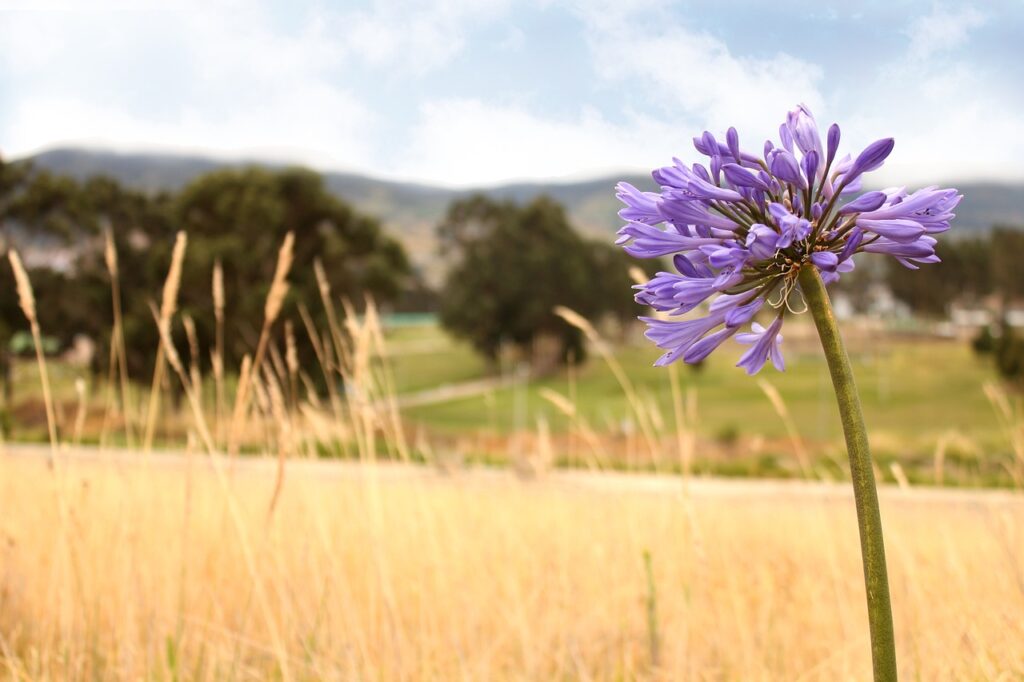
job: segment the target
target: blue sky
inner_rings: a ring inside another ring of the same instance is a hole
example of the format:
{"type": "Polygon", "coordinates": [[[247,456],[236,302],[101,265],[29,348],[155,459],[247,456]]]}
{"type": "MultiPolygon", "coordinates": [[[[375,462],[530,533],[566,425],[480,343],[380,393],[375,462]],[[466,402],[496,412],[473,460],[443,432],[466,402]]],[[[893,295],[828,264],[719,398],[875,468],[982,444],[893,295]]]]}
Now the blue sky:
{"type": "Polygon", "coordinates": [[[814,110],[823,129],[834,120],[844,128],[844,148],[854,152],[873,138],[893,135],[898,146],[878,181],[901,184],[974,179],[1024,180],[1024,137],[1019,130],[1024,103],[1024,2],[984,4],[909,2],[807,3],[788,0],[672,3],[636,0],[578,2],[486,0],[328,2],[187,0],[176,2],[0,2],[0,153],[10,158],[61,145],[206,154],[228,158],[263,158],[455,186],[485,185],[520,179],[591,177],[609,172],[644,169],[695,155],[689,138],[707,128],[717,133],[735,124],[745,145],[758,150],[795,103],[805,102],[814,110]]]}

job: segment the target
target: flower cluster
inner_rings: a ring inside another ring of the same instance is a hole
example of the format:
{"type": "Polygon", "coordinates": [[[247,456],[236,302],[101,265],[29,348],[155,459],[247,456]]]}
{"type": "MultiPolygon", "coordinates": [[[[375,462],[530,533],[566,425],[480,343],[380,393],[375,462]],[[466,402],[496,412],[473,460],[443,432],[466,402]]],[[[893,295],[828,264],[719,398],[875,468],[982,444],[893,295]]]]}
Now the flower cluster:
{"type": "Polygon", "coordinates": [[[833,123],[823,142],[811,112],[803,105],[790,112],[779,130],[781,147],[766,140],[761,157],[741,149],[736,129],[730,127],[722,143],[708,131],[693,141],[698,152],[710,158],[708,165],[685,166],[679,159],[652,174],[661,192],[642,192],[626,182],[617,185],[617,196],[625,206],[618,214],[626,221],[616,242],[638,259],[671,256],[675,272],[661,272],[637,289],[636,301],[668,316],[680,316],[706,304],[704,316],[681,320],[644,317],[648,338],[666,352],[655,364],[665,365],[681,358],[688,363],[700,362],[729,337],[751,346],[737,364],[751,374],[758,372],[769,358],[778,370],[784,369],[780,332],[785,314],[799,305],[797,276],[802,268],[816,268],[827,285],[854,268],[854,257],[861,252],[888,254],[910,269],[937,260],[934,235],[947,230],[961,197],[957,190],[928,187],[909,194],[903,187],[860,193],[863,175],[880,167],[894,148],[892,137],[873,142],[856,157],[837,155],[841,130],[833,123]],[[766,304],[776,314],[767,328],[754,322],[749,333],[739,333],[766,304]]]}

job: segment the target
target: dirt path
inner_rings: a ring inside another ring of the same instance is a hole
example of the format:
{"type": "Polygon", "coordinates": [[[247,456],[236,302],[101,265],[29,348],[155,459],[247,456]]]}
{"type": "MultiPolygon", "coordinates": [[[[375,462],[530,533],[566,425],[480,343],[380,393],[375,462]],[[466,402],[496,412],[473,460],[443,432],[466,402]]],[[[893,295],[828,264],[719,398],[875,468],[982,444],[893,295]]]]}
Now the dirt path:
{"type": "Polygon", "coordinates": [[[462,399],[484,394],[491,391],[513,385],[517,379],[510,377],[502,377],[498,376],[439,386],[439,387],[411,393],[396,395],[395,400],[399,409],[410,408],[462,399]]]}

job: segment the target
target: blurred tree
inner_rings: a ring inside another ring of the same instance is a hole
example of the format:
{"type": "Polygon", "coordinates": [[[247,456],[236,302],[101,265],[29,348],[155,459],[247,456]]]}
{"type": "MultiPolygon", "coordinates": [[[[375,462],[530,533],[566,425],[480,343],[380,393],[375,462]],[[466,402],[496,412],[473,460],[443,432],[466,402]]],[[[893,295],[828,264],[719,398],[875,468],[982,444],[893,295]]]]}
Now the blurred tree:
{"type": "MultiPolygon", "coordinates": [[[[991,293],[994,287],[1002,287],[995,264],[999,256],[999,250],[1008,246],[994,234],[991,238],[971,237],[940,241],[936,250],[941,259],[940,263],[923,266],[918,270],[911,270],[894,261],[889,262],[887,280],[895,296],[906,303],[917,313],[932,315],[944,315],[952,302],[965,299],[978,299],[991,293]]],[[[1012,231],[1013,236],[1024,237],[1020,232],[1012,231]]]]}
{"type": "Polygon", "coordinates": [[[1014,328],[1007,324],[1003,324],[999,326],[1000,334],[995,340],[993,351],[996,369],[1005,382],[1010,386],[1017,389],[1024,388],[1024,339],[1020,338],[1014,328]]]}
{"type": "MultiPolygon", "coordinates": [[[[582,333],[553,313],[554,306],[564,305],[592,319],[608,313],[623,319],[635,317],[637,308],[630,294],[629,266],[636,262],[608,244],[586,241],[570,226],[562,206],[544,196],[523,207],[478,195],[453,203],[437,230],[443,256],[451,266],[441,293],[440,312],[442,324],[456,335],[469,340],[482,355],[494,361],[503,343],[512,345],[531,355],[546,340],[556,340],[558,359],[583,358],[582,333]]],[[[535,356],[535,369],[543,371],[546,361],[535,356]]]]}
{"type": "MultiPolygon", "coordinates": [[[[377,220],[359,214],[327,192],[318,173],[300,169],[274,171],[257,168],[218,171],[198,178],[174,197],[162,197],[139,204],[135,195],[105,184],[98,185],[96,196],[105,197],[106,219],[115,229],[125,303],[125,330],[130,370],[134,376],[148,375],[159,338],[149,309],[149,301],[158,299],[168,269],[176,230],[184,230],[189,237],[179,296],[179,309],[193,318],[205,363],[214,341],[215,325],[211,285],[214,263],[219,260],[223,266],[225,294],[225,367],[238,367],[243,355],[253,350],[263,318],[264,305],[276,264],[278,251],[288,231],[295,232],[294,260],[289,279],[292,288],[281,317],[296,316],[292,301],[302,300],[323,323],[318,287],[312,266],[315,258],[320,258],[335,296],[350,298],[360,308],[365,294],[385,303],[396,298],[406,285],[410,266],[399,243],[384,234],[377,220]]],[[[100,252],[83,263],[82,279],[110,286],[100,252]]],[[[298,335],[300,353],[313,354],[303,334],[298,335]]]]}
{"type": "MultiPolygon", "coordinates": [[[[88,211],[77,183],[70,179],[35,171],[28,162],[8,163],[0,157],[0,232],[3,238],[3,255],[12,247],[32,246],[36,248],[69,244],[86,230],[88,211]]],[[[3,392],[5,399],[10,400],[11,380],[10,343],[16,331],[24,329],[26,322],[18,305],[13,276],[5,262],[0,280],[0,375],[3,379],[3,392]]],[[[47,335],[58,334],[77,318],[82,318],[81,309],[72,309],[63,298],[38,307],[40,323],[47,335]]],[[[30,273],[35,283],[38,301],[41,293],[66,293],[61,283],[66,275],[43,268],[34,268],[30,273]]]]}
{"type": "Polygon", "coordinates": [[[632,286],[636,283],[630,273],[630,268],[635,268],[647,278],[653,277],[665,265],[659,260],[639,260],[631,257],[610,241],[591,240],[586,243],[591,270],[589,281],[590,292],[588,296],[591,316],[611,318],[623,329],[635,320],[643,311],[634,299],[632,286]]]}
{"type": "Polygon", "coordinates": [[[26,163],[11,163],[7,161],[0,154],[0,222],[6,230],[9,220],[16,211],[12,212],[31,171],[31,166],[26,163]]]}
{"type": "Polygon", "coordinates": [[[998,292],[1005,303],[1011,300],[1024,298],[1024,269],[1020,265],[1020,256],[1024,251],[1024,230],[1006,226],[996,226],[991,234],[988,261],[981,267],[990,278],[993,289],[998,292]]]}
{"type": "MultiPolygon", "coordinates": [[[[284,234],[295,231],[295,256],[290,278],[292,290],[282,316],[294,313],[290,301],[302,299],[323,323],[318,288],[312,266],[315,257],[323,263],[335,297],[345,296],[360,308],[365,294],[386,302],[394,299],[405,289],[410,267],[399,243],[384,234],[377,220],[361,215],[327,192],[319,175],[302,169],[274,171],[255,168],[225,170],[200,177],[176,195],[149,195],[124,188],[110,178],[96,177],[82,184],[46,174],[32,174],[20,166],[0,165],[0,221],[32,239],[53,238],[72,244],[77,258],[68,273],[38,267],[30,271],[37,297],[42,329],[65,345],[82,332],[98,342],[97,363],[107,363],[112,325],[110,278],[104,258],[102,231],[109,228],[115,239],[124,310],[124,325],[129,371],[136,379],[149,376],[159,339],[148,304],[158,300],[169,265],[174,236],[179,229],[188,232],[189,241],[182,276],[179,310],[194,317],[205,363],[215,334],[211,284],[213,264],[218,258],[223,265],[226,294],[225,329],[225,366],[237,367],[244,353],[251,352],[262,321],[264,304],[284,234]]],[[[23,327],[9,270],[5,268],[0,296],[0,341],[6,345],[10,332],[23,327]]],[[[298,335],[300,353],[312,354],[303,334],[298,335]]],[[[178,334],[183,356],[188,357],[182,334],[178,334]]]]}
{"type": "MultiPolygon", "coordinates": [[[[8,348],[12,333],[11,322],[17,312],[17,305],[13,295],[13,277],[10,281],[4,280],[0,285],[5,293],[0,296],[0,379],[3,383],[2,392],[5,404],[11,399],[11,366],[8,348]]],[[[20,192],[28,171],[25,164],[15,165],[6,161],[0,155],[0,228],[2,232],[4,253],[9,248],[10,240],[9,227],[11,223],[10,209],[20,192]]]]}

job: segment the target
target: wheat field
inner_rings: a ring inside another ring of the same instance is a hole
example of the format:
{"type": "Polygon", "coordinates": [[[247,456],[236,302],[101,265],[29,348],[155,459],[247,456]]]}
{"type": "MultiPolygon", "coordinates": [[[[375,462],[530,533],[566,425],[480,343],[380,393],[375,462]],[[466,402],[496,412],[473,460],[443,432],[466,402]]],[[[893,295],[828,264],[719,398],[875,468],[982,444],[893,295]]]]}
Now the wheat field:
{"type": "MultiPolygon", "coordinates": [[[[852,495],[847,483],[742,481],[602,471],[598,455],[605,446],[568,398],[552,392],[544,395],[573,419],[574,436],[592,446],[590,470],[554,471],[550,437],[542,423],[515,468],[467,468],[409,432],[396,403],[385,338],[372,301],[359,316],[346,301],[340,314],[317,264],[329,329],[310,331],[328,387],[343,381],[345,396],[285,390],[308,372],[296,363],[288,326],[279,362],[272,331],[287,290],[292,237],[283,243],[255,353],[243,359],[234,391],[225,390],[228,371],[214,352],[213,392],[204,390],[193,347],[188,367],[173,343],[175,302],[186,237],[180,234],[155,322],[162,336],[148,399],[112,371],[103,427],[143,435],[141,449],[80,448],[85,401],[71,424],[60,421],[49,382],[31,285],[16,254],[11,256],[21,305],[36,343],[38,370],[46,406],[49,447],[0,443],[0,676],[15,680],[858,680],[870,678],[866,608],[852,495]],[[170,421],[183,422],[188,446],[177,453],[152,449],[155,434],[170,421]],[[182,386],[187,407],[183,415],[168,410],[162,373],[182,386]]],[[[1024,674],[1024,498],[1019,491],[963,491],[911,488],[882,490],[899,658],[905,680],[1021,680],[1024,674]]],[[[649,408],[590,323],[567,310],[561,313],[584,330],[621,385],[649,453],[678,455],[684,472],[693,458],[696,411],[674,382],[671,424],[649,408]]],[[[1016,450],[1011,467],[1024,463],[1024,428],[1004,392],[991,394],[1016,450]]],[[[108,238],[108,265],[116,283],[116,260],[108,238]]],[[[115,322],[112,361],[123,349],[115,322]]],[[[224,303],[214,271],[214,300],[224,303]]]]}
{"type": "MultiPolygon", "coordinates": [[[[275,508],[276,464],[270,458],[228,464],[197,453],[127,457],[110,453],[62,454],[51,469],[43,457],[11,447],[0,463],[0,659],[8,679],[392,680],[862,680],[870,675],[863,588],[852,501],[842,485],[706,481],[566,472],[526,481],[509,472],[485,471],[447,475],[404,465],[290,461],[275,508]]],[[[909,680],[1012,680],[1024,677],[1024,504],[1016,494],[886,490],[882,493],[902,673],[909,680]]]]}

